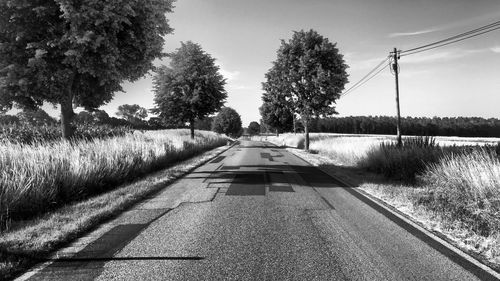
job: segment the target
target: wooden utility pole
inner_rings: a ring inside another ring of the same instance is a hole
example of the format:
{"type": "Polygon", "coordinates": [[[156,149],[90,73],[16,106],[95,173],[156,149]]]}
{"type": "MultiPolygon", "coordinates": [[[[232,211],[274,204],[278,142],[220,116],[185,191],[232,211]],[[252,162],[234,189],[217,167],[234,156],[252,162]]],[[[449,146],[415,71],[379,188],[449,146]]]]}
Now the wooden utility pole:
{"type": "Polygon", "coordinates": [[[394,51],[393,56],[394,62],[392,66],[395,74],[396,95],[397,115],[397,141],[398,147],[402,147],[401,128],[400,112],[399,93],[399,85],[398,76],[399,72],[398,59],[398,53],[397,48],[394,48],[394,51]]]}

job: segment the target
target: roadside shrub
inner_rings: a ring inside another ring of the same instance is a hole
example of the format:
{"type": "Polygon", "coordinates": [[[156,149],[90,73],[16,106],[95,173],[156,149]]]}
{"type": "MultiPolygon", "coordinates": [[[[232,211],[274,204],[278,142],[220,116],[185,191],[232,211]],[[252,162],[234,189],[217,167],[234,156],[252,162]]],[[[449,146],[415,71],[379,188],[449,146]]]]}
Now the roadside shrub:
{"type": "Polygon", "coordinates": [[[500,231],[500,161],[493,150],[477,148],[470,152],[464,153],[453,153],[445,156],[436,163],[430,163],[424,173],[419,177],[426,186],[426,191],[415,198],[417,204],[421,204],[453,220],[458,220],[469,226],[477,233],[486,236],[492,231],[500,231]]]}
{"type": "Polygon", "coordinates": [[[379,173],[389,178],[400,180],[409,183],[415,183],[417,174],[424,172],[427,165],[438,162],[450,148],[444,149],[436,145],[434,137],[410,137],[403,139],[402,146],[399,148],[396,142],[384,142],[368,151],[366,156],[360,159],[358,163],[359,166],[373,172],[379,173]]]}

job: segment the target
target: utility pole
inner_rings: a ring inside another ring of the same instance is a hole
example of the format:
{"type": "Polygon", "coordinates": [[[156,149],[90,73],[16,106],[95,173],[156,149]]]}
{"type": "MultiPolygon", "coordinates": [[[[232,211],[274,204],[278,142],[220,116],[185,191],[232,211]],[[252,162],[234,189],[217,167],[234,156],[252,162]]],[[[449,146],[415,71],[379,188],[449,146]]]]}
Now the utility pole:
{"type": "Polygon", "coordinates": [[[399,72],[398,57],[398,53],[397,48],[394,48],[393,57],[394,62],[392,66],[395,74],[396,97],[397,113],[397,143],[398,147],[402,147],[401,128],[400,112],[399,93],[399,83],[398,76],[399,72]]]}

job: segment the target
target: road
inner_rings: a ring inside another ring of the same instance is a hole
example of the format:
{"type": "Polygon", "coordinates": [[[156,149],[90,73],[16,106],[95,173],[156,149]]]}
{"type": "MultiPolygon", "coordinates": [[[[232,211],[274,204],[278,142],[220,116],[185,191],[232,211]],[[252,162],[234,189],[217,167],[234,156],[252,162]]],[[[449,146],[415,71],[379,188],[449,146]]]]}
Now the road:
{"type": "Polygon", "coordinates": [[[243,141],[210,162],[202,166],[127,213],[120,223],[70,258],[57,260],[31,277],[31,280],[480,280],[481,274],[472,272],[441,250],[388,216],[378,211],[330,177],[284,149],[263,142],[243,141]]]}

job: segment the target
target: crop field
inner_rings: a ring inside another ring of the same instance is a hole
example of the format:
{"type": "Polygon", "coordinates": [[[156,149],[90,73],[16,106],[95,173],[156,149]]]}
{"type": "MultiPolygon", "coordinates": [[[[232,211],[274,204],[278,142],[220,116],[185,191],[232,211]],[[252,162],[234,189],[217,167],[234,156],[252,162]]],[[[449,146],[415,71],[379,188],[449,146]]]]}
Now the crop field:
{"type": "Polygon", "coordinates": [[[89,197],[114,188],[123,183],[134,179],[147,173],[169,165],[204,151],[226,144],[227,138],[215,133],[197,131],[195,139],[190,139],[189,130],[164,130],[127,133],[122,136],[78,142],[59,141],[55,142],[37,142],[30,145],[14,142],[4,141],[0,142],[0,216],[0,221],[4,228],[9,220],[21,218],[28,218],[58,207],[66,203],[89,197]]]}

